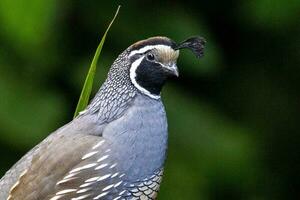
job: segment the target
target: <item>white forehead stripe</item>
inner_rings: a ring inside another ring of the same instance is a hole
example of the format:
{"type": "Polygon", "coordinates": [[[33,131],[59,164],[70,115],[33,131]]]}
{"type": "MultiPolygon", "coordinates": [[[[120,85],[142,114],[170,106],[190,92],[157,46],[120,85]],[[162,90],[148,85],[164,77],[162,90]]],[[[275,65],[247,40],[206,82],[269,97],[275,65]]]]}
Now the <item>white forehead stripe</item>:
{"type": "Polygon", "coordinates": [[[153,49],[162,49],[169,50],[173,50],[170,46],[164,45],[150,45],[146,46],[137,50],[133,50],[129,55],[130,58],[132,55],[145,53],[147,51],[153,49]]]}
{"type": "Polygon", "coordinates": [[[161,97],[158,95],[154,95],[152,94],[147,90],[139,85],[136,80],[136,70],[137,68],[140,64],[145,56],[142,56],[142,57],[138,59],[133,62],[131,67],[130,70],[130,77],[131,81],[135,87],[139,90],[144,94],[154,99],[158,99],[161,97]]]}

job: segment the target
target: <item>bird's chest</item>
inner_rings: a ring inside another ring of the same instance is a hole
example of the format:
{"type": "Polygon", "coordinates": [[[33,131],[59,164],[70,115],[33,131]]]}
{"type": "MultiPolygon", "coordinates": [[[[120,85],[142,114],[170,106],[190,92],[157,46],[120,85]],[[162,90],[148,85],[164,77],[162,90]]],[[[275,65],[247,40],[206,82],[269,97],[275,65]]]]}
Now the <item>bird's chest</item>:
{"type": "Polygon", "coordinates": [[[104,131],[103,137],[110,141],[115,150],[116,157],[120,161],[122,169],[132,178],[142,177],[148,175],[161,168],[165,159],[165,156],[167,144],[167,122],[164,108],[161,101],[143,97],[136,97],[132,105],[122,117],[107,126],[104,131]]]}

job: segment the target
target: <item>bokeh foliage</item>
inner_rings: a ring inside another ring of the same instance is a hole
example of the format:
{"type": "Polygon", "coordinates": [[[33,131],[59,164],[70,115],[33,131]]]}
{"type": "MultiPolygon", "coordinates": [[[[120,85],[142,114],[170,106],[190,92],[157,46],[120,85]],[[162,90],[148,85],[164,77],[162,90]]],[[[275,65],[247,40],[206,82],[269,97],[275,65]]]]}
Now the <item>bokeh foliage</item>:
{"type": "Polygon", "coordinates": [[[0,0],[0,129],[1,175],[27,151],[54,130],[71,120],[90,61],[99,42],[99,37],[105,30],[118,4],[122,4],[122,9],[108,36],[102,53],[100,66],[97,71],[95,92],[103,81],[111,63],[121,51],[134,42],[155,35],[165,35],[179,42],[192,35],[201,35],[207,39],[206,55],[202,60],[198,60],[189,52],[182,51],[179,60],[180,76],[179,80],[172,80],[162,92],[168,115],[170,133],[168,157],[165,170],[165,175],[160,194],[160,199],[291,199],[296,198],[299,181],[299,150],[300,140],[299,129],[300,41],[299,36],[300,2],[296,0],[288,1],[281,0],[227,1],[136,1],[95,1],[21,0],[0,0]]]}

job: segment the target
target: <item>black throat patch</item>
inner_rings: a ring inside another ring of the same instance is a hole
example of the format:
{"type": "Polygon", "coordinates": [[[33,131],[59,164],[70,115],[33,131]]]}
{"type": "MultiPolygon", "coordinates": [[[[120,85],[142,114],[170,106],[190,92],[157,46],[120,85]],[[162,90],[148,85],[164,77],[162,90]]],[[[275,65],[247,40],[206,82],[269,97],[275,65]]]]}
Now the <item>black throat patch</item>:
{"type": "Polygon", "coordinates": [[[159,95],[165,82],[168,77],[168,75],[161,65],[157,63],[148,61],[148,60],[144,58],[136,70],[136,78],[135,76],[136,81],[140,86],[148,91],[152,94],[157,95],[159,95]]]}

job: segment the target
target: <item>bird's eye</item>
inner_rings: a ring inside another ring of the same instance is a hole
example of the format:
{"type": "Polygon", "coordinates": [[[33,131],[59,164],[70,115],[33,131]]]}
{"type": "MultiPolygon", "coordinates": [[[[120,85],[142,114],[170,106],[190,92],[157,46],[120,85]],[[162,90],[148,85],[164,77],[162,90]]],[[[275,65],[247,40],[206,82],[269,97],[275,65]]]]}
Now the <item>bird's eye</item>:
{"type": "Polygon", "coordinates": [[[148,53],[147,55],[147,59],[151,61],[153,61],[155,57],[154,56],[152,53],[148,53]]]}

